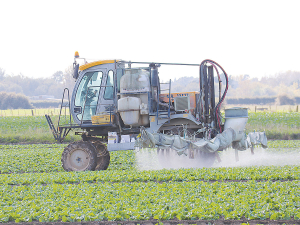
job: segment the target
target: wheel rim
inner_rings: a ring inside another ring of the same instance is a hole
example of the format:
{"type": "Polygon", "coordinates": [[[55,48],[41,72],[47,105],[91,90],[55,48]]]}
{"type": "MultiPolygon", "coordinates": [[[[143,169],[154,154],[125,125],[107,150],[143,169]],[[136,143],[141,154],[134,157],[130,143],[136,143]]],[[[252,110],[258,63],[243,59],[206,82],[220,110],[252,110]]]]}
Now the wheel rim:
{"type": "Polygon", "coordinates": [[[80,171],[85,170],[89,164],[90,158],[89,154],[86,151],[82,150],[74,150],[71,154],[70,152],[69,162],[70,166],[75,170],[80,171]]]}

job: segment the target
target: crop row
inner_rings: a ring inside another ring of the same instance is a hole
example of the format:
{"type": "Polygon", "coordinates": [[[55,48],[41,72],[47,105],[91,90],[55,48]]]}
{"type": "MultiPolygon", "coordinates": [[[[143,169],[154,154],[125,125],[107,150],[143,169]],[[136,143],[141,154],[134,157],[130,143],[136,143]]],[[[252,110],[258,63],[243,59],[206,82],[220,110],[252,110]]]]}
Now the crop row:
{"type": "MultiPolygon", "coordinates": [[[[270,151],[282,151],[283,149],[281,148],[298,149],[299,151],[300,147],[300,140],[271,140],[273,141],[268,141],[268,148],[270,148],[269,152],[270,151]],[[275,149],[276,147],[276,150],[275,149]]],[[[268,152],[268,149],[267,150],[268,152]]]]}
{"type": "Polygon", "coordinates": [[[157,182],[178,181],[195,181],[199,180],[206,181],[237,181],[256,180],[265,181],[270,180],[274,181],[279,180],[300,180],[300,166],[285,166],[281,167],[275,166],[270,166],[266,167],[253,167],[213,168],[190,169],[164,170],[141,171],[135,170],[127,170],[121,171],[119,170],[76,172],[38,173],[10,174],[0,174],[0,185],[6,185],[4,184],[15,185],[51,184],[56,183],[62,184],[77,183],[112,182],[146,182],[153,181],[157,182]]]}
{"type": "MultiPolygon", "coordinates": [[[[36,144],[32,145],[2,145],[0,149],[0,155],[1,159],[0,164],[0,173],[19,173],[42,172],[62,172],[63,170],[61,163],[61,155],[63,150],[66,145],[52,144],[36,144]]],[[[111,162],[108,170],[120,170],[131,169],[135,162],[134,151],[124,151],[120,152],[111,152],[111,162]]]]}
{"type": "MultiPolygon", "coordinates": [[[[2,145],[0,148],[0,173],[25,173],[40,172],[38,173],[47,172],[63,172],[63,169],[61,165],[61,154],[63,150],[66,145],[56,144],[33,144],[31,145],[2,145]]],[[[111,161],[108,170],[129,170],[137,168],[135,155],[135,151],[123,151],[119,152],[111,152],[111,161]]],[[[299,151],[300,147],[300,142],[298,139],[293,141],[270,141],[268,144],[270,148],[263,151],[272,152],[299,151]]]]}
{"type": "Polygon", "coordinates": [[[181,220],[210,219],[240,219],[244,217],[248,219],[268,219],[272,220],[283,219],[300,219],[300,181],[284,182],[261,182],[257,183],[253,181],[232,183],[210,183],[199,181],[185,182],[156,183],[154,182],[142,183],[109,183],[91,184],[85,183],[76,185],[72,184],[61,184],[26,186],[0,186],[0,196],[2,200],[0,204],[0,222],[15,221],[15,222],[26,221],[84,221],[107,220],[111,221],[118,220],[144,220],[155,219],[162,220],[177,219],[181,220]]]}

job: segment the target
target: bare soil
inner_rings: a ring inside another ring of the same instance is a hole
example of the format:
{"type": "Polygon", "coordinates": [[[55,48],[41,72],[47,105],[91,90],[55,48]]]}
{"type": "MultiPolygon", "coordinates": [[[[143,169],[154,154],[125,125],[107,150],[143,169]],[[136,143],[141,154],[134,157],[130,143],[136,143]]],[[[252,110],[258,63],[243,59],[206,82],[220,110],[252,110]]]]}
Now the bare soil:
{"type": "Polygon", "coordinates": [[[217,220],[176,220],[160,221],[152,219],[154,220],[140,221],[94,221],[72,222],[28,222],[17,223],[13,222],[5,223],[0,223],[2,225],[12,225],[16,224],[23,225],[75,225],[157,225],[155,224],[162,225],[179,225],[177,224],[188,225],[194,224],[203,225],[239,225],[244,223],[251,225],[262,224],[266,225],[289,224],[296,224],[294,225],[300,224],[300,220],[296,220],[292,219],[288,220],[246,220],[225,220],[221,219],[217,220]]]}

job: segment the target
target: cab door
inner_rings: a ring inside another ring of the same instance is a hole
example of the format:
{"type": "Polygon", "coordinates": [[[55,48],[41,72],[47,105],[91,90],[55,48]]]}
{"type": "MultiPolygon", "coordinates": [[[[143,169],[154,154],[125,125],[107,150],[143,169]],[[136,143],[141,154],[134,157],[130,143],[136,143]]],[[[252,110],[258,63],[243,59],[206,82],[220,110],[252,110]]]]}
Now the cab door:
{"type": "Polygon", "coordinates": [[[114,71],[112,70],[110,70],[104,75],[100,91],[100,96],[98,100],[98,107],[96,113],[99,114],[104,114],[108,115],[113,113],[114,111],[115,106],[114,101],[115,94],[114,75],[114,71]]]}
{"type": "Polygon", "coordinates": [[[96,71],[86,72],[84,75],[81,79],[80,83],[78,86],[77,91],[75,97],[74,113],[79,121],[85,122],[86,121],[91,121],[91,117],[97,113],[98,107],[99,98],[102,94],[103,78],[105,77],[106,71],[105,69],[100,69],[96,71]]]}

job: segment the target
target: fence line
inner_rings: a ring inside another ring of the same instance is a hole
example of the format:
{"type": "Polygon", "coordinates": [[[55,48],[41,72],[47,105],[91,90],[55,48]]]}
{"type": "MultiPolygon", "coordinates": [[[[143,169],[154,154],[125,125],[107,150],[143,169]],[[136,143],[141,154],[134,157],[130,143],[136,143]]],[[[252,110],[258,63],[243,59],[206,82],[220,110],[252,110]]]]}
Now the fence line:
{"type": "MultiPolygon", "coordinates": [[[[45,114],[54,115],[59,115],[60,111],[60,108],[47,108],[43,109],[16,109],[0,110],[0,116],[4,117],[7,116],[44,116],[45,114]]],[[[62,109],[62,113],[64,116],[65,112],[65,109],[62,109]]],[[[66,113],[68,116],[69,112],[69,109],[66,109],[66,113]]]]}
{"type": "MultiPolygon", "coordinates": [[[[7,116],[43,116],[46,114],[48,114],[52,116],[55,115],[59,115],[60,111],[60,108],[47,108],[43,109],[16,109],[0,110],[0,116],[4,117],[7,116]]],[[[287,112],[300,112],[300,108],[299,105],[247,105],[249,106],[241,105],[227,105],[229,104],[225,105],[225,109],[231,108],[234,107],[239,107],[248,108],[250,113],[251,112],[255,112],[266,111],[274,112],[278,111],[287,112]]],[[[65,112],[65,109],[62,109],[62,115],[69,114],[69,109],[67,108],[65,112]]]]}
{"type": "Polygon", "coordinates": [[[279,111],[280,112],[300,112],[300,110],[299,105],[235,105],[227,104],[226,106],[225,104],[225,109],[236,107],[248,108],[249,110],[249,112],[259,112],[264,111],[275,112],[279,111]]]}

